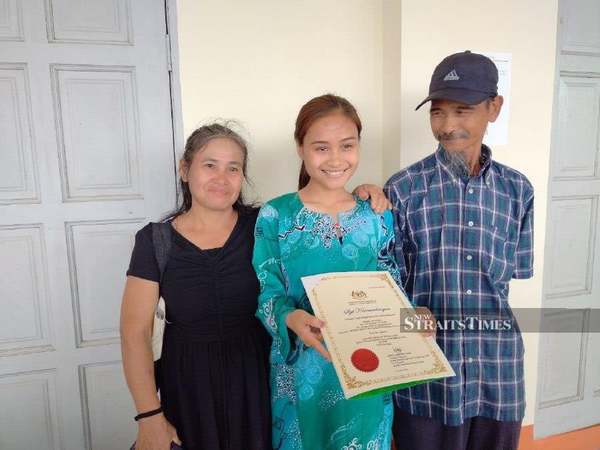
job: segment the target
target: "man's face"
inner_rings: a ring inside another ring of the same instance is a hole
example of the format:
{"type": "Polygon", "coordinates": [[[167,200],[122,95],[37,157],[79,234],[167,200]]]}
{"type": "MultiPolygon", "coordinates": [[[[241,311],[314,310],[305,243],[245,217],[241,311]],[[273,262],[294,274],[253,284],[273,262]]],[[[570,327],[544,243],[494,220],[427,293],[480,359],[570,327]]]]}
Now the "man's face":
{"type": "Polygon", "coordinates": [[[503,100],[500,95],[492,99],[484,101],[476,105],[471,105],[449,100],[432,100],[430,111],[430,122],[432,131],[435,137],[446,150],[452,152],[457,152],[467,155],[480,151],[482,140],[489,122],[494,122],[499,115],[503,100]]]}

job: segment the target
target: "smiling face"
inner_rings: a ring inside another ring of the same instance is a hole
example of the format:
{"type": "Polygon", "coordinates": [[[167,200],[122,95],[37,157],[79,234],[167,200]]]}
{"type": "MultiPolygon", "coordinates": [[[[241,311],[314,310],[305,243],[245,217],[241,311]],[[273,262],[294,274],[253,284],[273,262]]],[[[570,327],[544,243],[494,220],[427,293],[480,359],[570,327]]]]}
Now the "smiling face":
{"type": "Polygon", "coordinates": [[[239,145],[229,138],[216,138],[211,140],[201,149],[197,150],[189,167],[184,161],[180,161],[180,175],[183,181],[188,183],[192,198],[192,204],[212,210],[222,211],[231,208],[239,197],[244,177],[243,171],[244,155],[239,145]]]}
{"type": "Polygon", "coordinates": [[[359,161],[359,135],[357,127],[353,120],[341,113],[332,113],[315,121],[307,131],[302,143],[298,147],[298,154],[303,161],[307,172],[310,177],[310,184],[317,183],[320,187],[330,190],[342,189],[355,172],[359,161]]]}
{"type": "Polygon", "coordinates": [[[435,137],[447,151],[461,153],[466,156],[476,154],[480,151],[483,138],[489,122],[494,122],[499,115],[503,100],[501,96],[497,96],[492,99],[487,100],[475,105],[469,105],[449,100],[432,100],[430,111],[430,122],[432,131],[435,137]]]}

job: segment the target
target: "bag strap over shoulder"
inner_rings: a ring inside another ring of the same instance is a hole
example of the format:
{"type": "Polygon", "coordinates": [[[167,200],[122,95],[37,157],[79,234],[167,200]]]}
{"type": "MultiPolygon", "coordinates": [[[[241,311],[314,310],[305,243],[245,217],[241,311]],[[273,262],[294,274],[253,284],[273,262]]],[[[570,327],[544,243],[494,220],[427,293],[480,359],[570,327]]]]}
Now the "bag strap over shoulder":
{"type": "MultiPolygon", "coordinates": [[[[172,230],[169,222],[163,222],[159,223],[152,223],[152,238],[155,255],[159,270],[159,293],[168,259],[171,247],[172,230]]],[[[152,339],[152,351],[155,364],[160,360],[162,353],[162,347],[164,332],[166,322],[166,305],[164,299],[160,295],[156,307],[153,326],[152,339]]],[[[160,389],[161,381],[159,375],[160,371],[155,365],[155,380],[157,388],[160,389]]]]}
{"type": "Polygon", "coordinates": [[[167,262],[168,262],[171,246],[172,232],[171,224],[168,222],[161,222],[159,223],[152,223],[152,236],[156,260],[157,260],[160,276],[160,282],[162,282],[163,277],[167,262]]]}

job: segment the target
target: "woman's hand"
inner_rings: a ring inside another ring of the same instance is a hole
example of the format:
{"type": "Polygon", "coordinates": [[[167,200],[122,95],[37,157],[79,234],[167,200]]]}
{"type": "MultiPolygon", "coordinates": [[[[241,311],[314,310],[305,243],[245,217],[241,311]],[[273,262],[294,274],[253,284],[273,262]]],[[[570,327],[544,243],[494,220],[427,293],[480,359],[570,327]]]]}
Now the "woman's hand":
{"type": "Polygon", "coordinates": [[[307,347],[312,347],[323,356],[326,360],[331,361],[331,358],[329,353],[322,343],[323,338],[320,329],[325,326],[326,323],[305,311],[300,309],[296,309],[287,315],[285,322],[289,329],[291,329],[302,341],[307,347]]]}
{"type": "Polygon", "coordinates": [[[135,446],[135,450],[170,450],[172,441],[181,446],[181,442],[174,427],[167,421],[162,413],[157,415],[141,419],[138,421],[138,433],[135,446]]]}
{"type": "Polygon", "coordinates": [[[363,200],[371,199],[370,202],[372,208],[376,213],[381,214],[387,209],[391,209],[392,205],[385,195],[383,191],[379,186],[371,184],[363,184],[355,188],[353,193],[363,200]]]}

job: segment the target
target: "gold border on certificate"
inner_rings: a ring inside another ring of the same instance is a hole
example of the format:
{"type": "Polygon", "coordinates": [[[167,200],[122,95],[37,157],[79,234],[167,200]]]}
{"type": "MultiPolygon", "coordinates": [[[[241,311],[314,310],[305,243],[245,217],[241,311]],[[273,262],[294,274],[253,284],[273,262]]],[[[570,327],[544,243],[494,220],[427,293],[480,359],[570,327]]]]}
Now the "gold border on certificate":
{"type": "MultiPolygon", "coordinates": [[[[382,387],[416,381],[447,377],[455,374],[450,365],[433,338],[422,337],[420,344],[424,345],[431,360],[428,364],[428,369],[376,378],[369,378],[368,374],[360,378],[352,374],[352,370],[347,367],[348,355],[339,349],[338,344],[339,337],[331,327],[326,326],[323,330],[323,335],[329,351],[332,355],[333,363],[341,383],[344,393],[347,398],[382,387]]],[[[324,300],[319,292],[319,285],[327,280],[346,279],[359,285],[362,280],[375,279],[389,287],[401,304],[398,309],[412,310],[413,307],[391,277],[388,272],[345,272],[341,273],[331,273],[302,278],[305,285],[312,285],[307,291],[309,299],[317,316],[329,324],[332,317],[328,317],[328,310],[331,310],[331,303],[324,305],[324,300]]],[[[367,295],[362,289],[352,290],[351,296],[355,300],[366,299],[367,295]]],[[[400,325],[398,321],[398,333],[401,333],[400,325]]]]}

